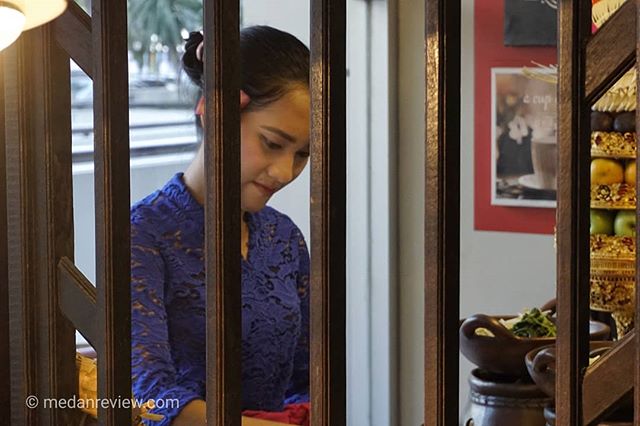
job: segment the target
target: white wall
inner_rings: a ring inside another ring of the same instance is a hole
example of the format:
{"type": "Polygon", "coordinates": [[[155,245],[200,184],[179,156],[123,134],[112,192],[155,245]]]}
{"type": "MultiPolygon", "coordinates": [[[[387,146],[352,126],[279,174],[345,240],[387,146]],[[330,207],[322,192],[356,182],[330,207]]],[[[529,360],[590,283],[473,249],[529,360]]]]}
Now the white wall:
{"type": "MultiPolygon", "coordinates": [[[[423,42],[424,8],[422,0],[399,0],[398,20],[399,42],[399,134],[398,155],[399,241],[398,264],[400,354],[399,391],[400,425],[416,426],[421,424],[424,406],[423,397],[423,273],[424,151],[424,108],[423,104],[424,82],[424,65],[423,42]]],[[[462,3],[463,14],[462,23],[461,197],[461,313],[463,317],[479,312],[493,314],[515,312],[527,307],[544,303],[555,295],[555,255],[552,236],[473,231],[473,190],[474,186],[473,141],[474,60],[473,43],[473,0],[467,0],[462,3]]],[[[466,378],[471,367],[467,361],[461,358],[461,401],[465,401],[467,393],[466,378]]]]}

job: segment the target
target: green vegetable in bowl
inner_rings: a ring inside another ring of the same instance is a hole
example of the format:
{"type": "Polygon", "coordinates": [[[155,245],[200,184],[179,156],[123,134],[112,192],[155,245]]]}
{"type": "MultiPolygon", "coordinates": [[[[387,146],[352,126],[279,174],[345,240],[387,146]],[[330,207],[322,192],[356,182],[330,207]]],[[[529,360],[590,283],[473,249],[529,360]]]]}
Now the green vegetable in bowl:
{"type": "Polygon", "coordinates": [[[549,337],[556,337],[556,325],[550,320],[549,316],[542,312],[536,308],[531,309],[531,310],[524,312],[510,328],[514,335],[526,338],[549,337]]]}

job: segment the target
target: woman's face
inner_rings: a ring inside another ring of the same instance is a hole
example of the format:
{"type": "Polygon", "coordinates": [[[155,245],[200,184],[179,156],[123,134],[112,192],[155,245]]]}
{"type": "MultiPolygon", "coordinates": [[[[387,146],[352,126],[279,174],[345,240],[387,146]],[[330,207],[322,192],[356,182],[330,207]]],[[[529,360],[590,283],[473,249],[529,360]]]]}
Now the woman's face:
{"type": "Polygon", "coordinates": [[[308,89],[299,88],[290,90],[285,96],[261,108],[241,113],[241,207],[243,211],[256,212],[263,208],[272,195],[295,179],[302,171],[308,162],[309,152],[309,131],[310,99],[308,89]]]}

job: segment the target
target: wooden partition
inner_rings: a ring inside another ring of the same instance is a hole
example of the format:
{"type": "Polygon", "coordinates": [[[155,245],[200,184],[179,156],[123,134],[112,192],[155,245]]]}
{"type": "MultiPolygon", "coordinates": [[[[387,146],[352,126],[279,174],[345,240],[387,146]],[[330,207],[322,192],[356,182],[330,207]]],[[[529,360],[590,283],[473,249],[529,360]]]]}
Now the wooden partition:
{"type": "Polygon", "coordinates": [[[441,0],[426,0],[425,57],[426,100],[425,105],[425,275],[425,375],[424,379],[425,397],[425,426],[445,426],[458,424],[459,342],[458,338],[459,316],[460,216],[460,126],[460,2],[441,0]]]}
{"type": "MultiPolygon", "coordinates": [[[[11,329],[10,351],[2,350],[2,356],[10,361],[10,368],[0,366],[0,383],[9,398],[7,373],[11,375],[11,424],[78,424],[80,413],[76,410],[31,409],[24,404],[29,394],[42,398],[69,398],[77,392],[75,365],[75,329],[79,330],[98,352],[98,398],[113,398],[131,395],[130,288],[127,284],[130,279],[129,198],[129,153],[126,0],[93,0],[90,17],[72,0],[66,13],[52,23],[27,33],[2,55],[1,73],[6,89],[0,114],[0,126],[6,130],[6,160],[8,232],[8,295],[0,290],[0,332],[11,329]],[[94,82],[94,146],[96,225],[96,284],[92,284],[73,263],[73,220],[69,58],[74,60],[94,82]]],[[[312,124],[312,235],[311,388],[314,426],[346,424],[345,320],[346,128],[346,2],[337,0],[313,0],[311,62],[312,124]]],[[[239,0],[204,0],[205,48],[206,146],[206,220],[207,320],[207,422],[214,425],[240,425],[241,393],[241,323],[239,243],[240,226],[239,169],[239,0]]],[[[131,422],[128,408],[99,408],[99,424],[120,426],[131,422]]],[[[0,406],[0,415],[9,414],[9,404],[0,406]]]]}
{"type": "MultiPolygon", "coordinates": [[[[2,179],[0,186],[0,282],[7,283],[8,279],[7,262],[7,228],[6,215],[7,211],[6,196],[6,180],[2,179]]],[[[0,350],[0,418],[10,419],[10,371],[9,367],[10,361],[9,350],[0,350]]],[[[6,149],[6,136],[3,130],[5,128],[4,81],[4,55],[0,51],[0,176],[6,176],[5,147],[6,149]]],[[[0,348],[9,348],[9,316],[8,285],[0,285],[0,348]]]]}
{"type": "MultiPolygon", "coordinates": [[[[131,393],[130,364],[130,298],[129,281],[129,171],[126,0],[93,1],[92,19],[72,1],[67,12],[51,24],[27,32],[3,54],[5,60],[6,162],[10,336],[11,424],[77,424],[81,418],[79,410],[46,408],[44,398],[71,398],[76,394],[78,385],[75,361],[75,329],[79,330],[98,352],[98,394],[100,398],[128,397],[131,393]],[[96,215],[96,287],[92,285],[73,263],[73,209],[72,190],[70,58],[74,59],[94,81],[94,140],[96,215]],[[29,407],[29,395],[39,399],[37,408],[29,407]]],[[[131,423],[130,409],[121,408],[106,409],[99,405],[100,422],[108,426],[131,423]]]]}
{"type": "MultiPolygon", "coordinates": [[[[596,424],[619,403],[620,399],[640,384],[640,375],[638,369],[639,339],[637,331],[617,343],[616,347],[594,365],[588,368],[589,265],[590,147],[590,125],[589,114],[592,104],[621,76],[634,65],[636,58],[638,2],[627,1],[618,11],[595,35],[591,34],[591,3],[577,0],[564,0],[559,2],[559,76],[558,169],[557,252],[558,348],[556,392],[557,425],[587,425],[596,424]]],[[[637,403],[635,425],[640,424],[637,403]]]]}
{"type": "Polygon", "coordinates": [[[346,151],[346,0],[311,0],[311,168],[311,260],[310,377],[312,426],[346,425],[346,151]]]}

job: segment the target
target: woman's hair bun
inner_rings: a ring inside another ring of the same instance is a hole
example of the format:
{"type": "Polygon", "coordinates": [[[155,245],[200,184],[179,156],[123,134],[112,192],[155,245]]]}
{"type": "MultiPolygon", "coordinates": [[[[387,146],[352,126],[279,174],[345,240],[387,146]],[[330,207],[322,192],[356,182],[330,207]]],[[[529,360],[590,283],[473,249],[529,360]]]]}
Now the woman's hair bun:
{"type": "Polygon", "coordinates": [[[202,32],[190,32],[185,45],[185,52],[182,58],[182,65],[185,72],[194,84],[201,88],[204,86],[203,77],[203,63],[197,57],[197,48],[204,39],[202,32]]]}

